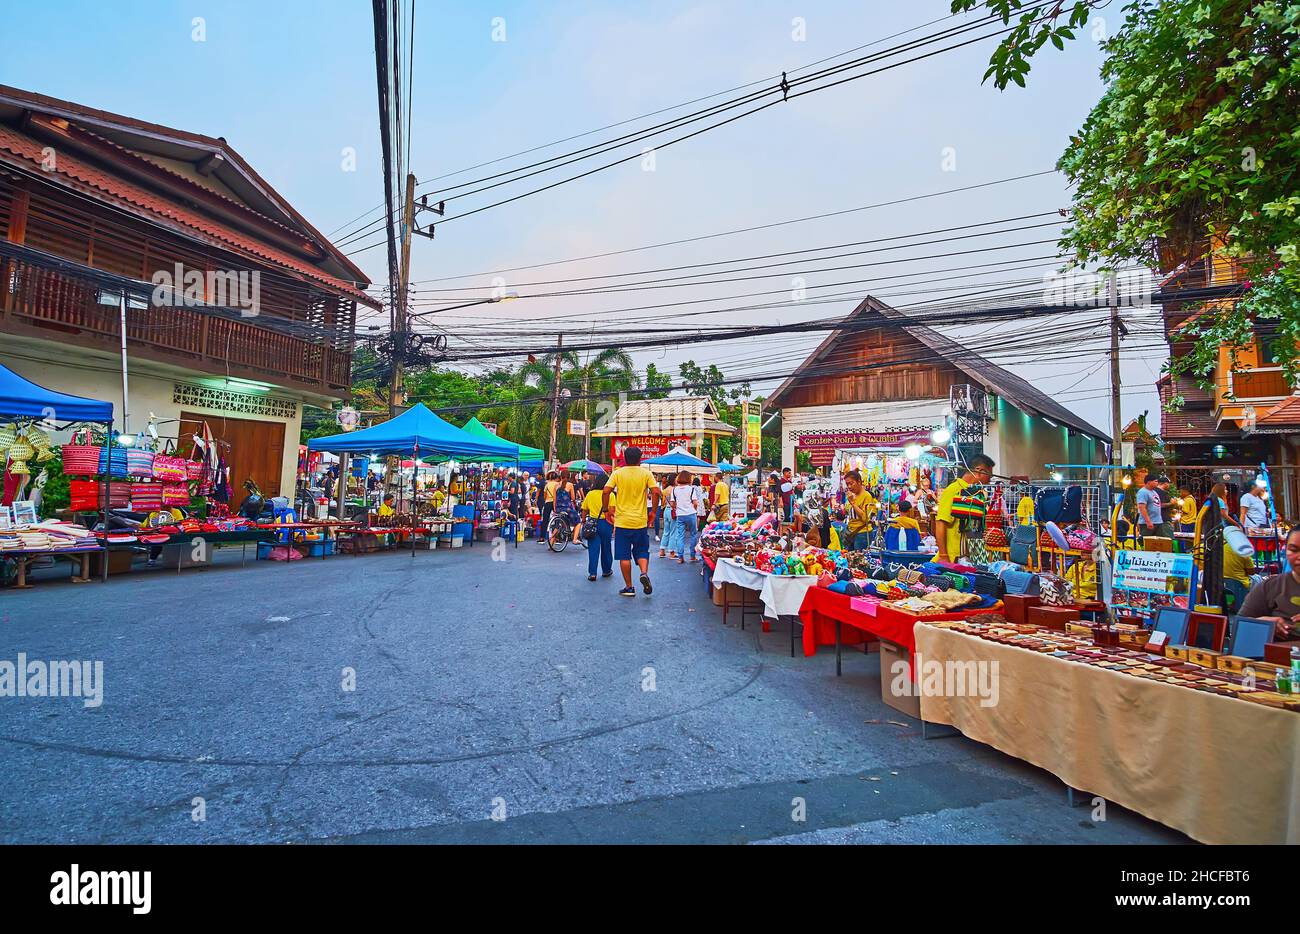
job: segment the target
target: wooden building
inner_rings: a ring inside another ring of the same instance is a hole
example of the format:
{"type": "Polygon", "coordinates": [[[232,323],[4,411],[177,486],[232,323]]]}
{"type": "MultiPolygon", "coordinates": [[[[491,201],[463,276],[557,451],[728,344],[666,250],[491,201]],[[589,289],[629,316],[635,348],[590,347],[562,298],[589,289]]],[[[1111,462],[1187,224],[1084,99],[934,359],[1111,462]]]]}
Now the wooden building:
{"type": "Polygon", "coordinates": [[[869,295],[764,403],[766,409],[780,409],[782,420],[782,466],[795,467],[797,451],[808,451],[816,465],[825,464],[834,448],[889,446],[927,438],[938,428],[953,431],[967,453],[982,450],[995,459],[999,475],[1044,477],[1046,463],[1098,464],[1104,463],[1109,437],[1021,378],[970,351],[931,328],[910,322],[908,316],[869,295]]]}
{"type": "MultiPolygon", "coordinates": [[[[1161,439],[1170,456],[1168,471],[1177,485],[1203,497],[1212,483],[1228,475],[1230,505],[1252,480],[1260,463],[1270,465],[1279,512],[1292,517],[1300,510],[1300,408],[1297,397],[1298,388],[1286,379],[1276,349],[1276,332],[1264,323],[1258,323],[1247,344],[1237,349],[1235,369],[1229,347],[1221,346],[1213,371],[1207,375],[1208,390],[1193,377],[1164,375],[1156,382],[1162,404],[1161,439]]],[[[1195,247],[1196,260],[1179,263],[1167,251],[1161,289],[1165,293],[1237,284],[1244,279],[1243,267],[1224,256],[1220,245],[1201,245],[1195,247]]],[[[1172,358],[1189,353],[1194,337],[1185,330],[1200,315],[1203,303],[1174,300],[1162,303],[1164,327],[1172,358]]]]}
{"type": "Polygon", "coordinates": [[[142,431],[155,415],[162,435],[188,435],[205,419],[217,437],[229,443],[233,486],[251,477],[268,494],[292,494],[303,403],[326,405],[349,394],[351,352],[358,304],[381,307],[366,291],[367,277],[252,169],[223,138],[211,138],[0,85],[0,363],[52,389],[115,402],[119,430],[142,431]],[[156,306],[133,291],[125,309],[129,408],[123,413],[120,303],[128,282],[149,285],[179,275],[178,289],[190,276],[197,284],[193,302],[156,306]],[[251,301],[231,315],[225,284],[251,301]]]}

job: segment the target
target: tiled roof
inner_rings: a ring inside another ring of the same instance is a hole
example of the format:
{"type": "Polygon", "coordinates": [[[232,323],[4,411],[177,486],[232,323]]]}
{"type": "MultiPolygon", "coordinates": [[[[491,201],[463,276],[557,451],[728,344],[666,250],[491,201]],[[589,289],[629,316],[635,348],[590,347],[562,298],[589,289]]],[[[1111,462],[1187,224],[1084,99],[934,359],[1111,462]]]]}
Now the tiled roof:
{"type": "MultiPolygon", "coordinates": [[[[845,323],[866,314],[873,313],[897,324],[947,362],[987,389],[1027,412],[1043,416],[1098,439],[1104,443],[1110,443],[1110,437],[1051,398],[1022,378],[989,361],[928,326],[912,323],[908,315],[868,295],[846,319],[845,323]]],[[[802,371],[816,362],[840,339],[840,329],[836,328],[822,343],[767,400],[772,405],[801,377],[802,371]]]]}
{"type": "Polygon", "coordinates": [[[1273,428],[1293,426],[1300,427],[1300,396],[1293,395],[1280,403],[1263,416],[1256,419],[1256,426],[1261,428],[1266,427],[1273,428]]]}
{"type": "Polygon", "coordinates": [[[618,437],[642,435],[663,436],[690,435],[700,432],[735,434],[736,428],[718,419],[711,399],[707,397],[672,397],[664,399],[631,400],[622,404],[611,421],[591,432],[593,436],[618,437]]]}
{"type": "MultiPolygon", "coordinates": [[[[69,153],[59,152],[54,172],[47,174],[100,200],[129,205],[138,211],[168,220],[202,236],[300,274],[373,307],[382,307],[366,293],[304,261],[217,221],[209,219],[186,207],[124,179],[113,175],[69,153]]],[[[0,158],[30,169],[41,170],[43,157],[42,144],[11,127],[0,124],[0,158]]]]}

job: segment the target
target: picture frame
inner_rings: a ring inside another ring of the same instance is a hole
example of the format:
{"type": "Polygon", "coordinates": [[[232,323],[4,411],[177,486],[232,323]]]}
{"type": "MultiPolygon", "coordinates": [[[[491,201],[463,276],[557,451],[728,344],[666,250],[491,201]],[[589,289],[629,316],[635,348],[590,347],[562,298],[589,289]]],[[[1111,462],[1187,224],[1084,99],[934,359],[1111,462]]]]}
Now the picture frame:
{"type": "Polygon", "coordinates": [[[0,506],[0,531],[7,531],[13,528],[13,518],[10,506],[0,506]]]}
{"type": "Polygon", "coordinates": [[[13,525],[37,524],[39,520],[35,502],[30,500],[26,501],[16,501],[12,504],[13,520],[13,525]]]}

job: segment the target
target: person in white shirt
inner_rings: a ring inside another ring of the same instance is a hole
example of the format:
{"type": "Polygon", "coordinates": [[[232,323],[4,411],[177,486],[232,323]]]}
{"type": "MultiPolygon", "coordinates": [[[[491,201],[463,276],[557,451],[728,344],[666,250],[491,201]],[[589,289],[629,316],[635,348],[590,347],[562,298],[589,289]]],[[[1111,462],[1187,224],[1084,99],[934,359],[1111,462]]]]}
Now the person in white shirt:
{"type": "Polygon", "coordinates": [[[1269,524],[1268,506],[1263,495],[1265,487],[1264,483],[1257,477],[1250,491],[1242,495],[1239,502],[1240,512],[1240,523],[1247,528],[1267,528],[1269,524]]]}
{"type": "Polygon", "coordinates": [[[695,561],[695,549],[698,530],[698,520],[703,504],[702,492],[699,486],[693,485],[691,474],[683,469],[677,476],[676,483],[671,489],[669,502],[678,524],[676,534],[681,545],[678,561],[684,564],[686,560],[695,561]]]}

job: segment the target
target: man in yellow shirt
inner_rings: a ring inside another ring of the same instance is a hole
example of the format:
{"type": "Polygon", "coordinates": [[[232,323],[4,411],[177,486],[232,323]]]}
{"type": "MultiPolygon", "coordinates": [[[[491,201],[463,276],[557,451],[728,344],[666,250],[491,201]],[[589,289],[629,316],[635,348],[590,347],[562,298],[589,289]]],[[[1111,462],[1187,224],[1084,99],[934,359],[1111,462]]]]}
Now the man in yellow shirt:
{"type": "Polygon", "coordinates": [[[394,518],[395,514],[395,510],[393,505],[395,497],[393,493],[388,493],[384,495],[382,503],[378,508],[377,513],[377,517],[381,524],[385,524],[385,520],[390,520],[394,518]]]}
{"type": "Polygon", "coordinates": [[[891,519],[891,527],[904,530],[910,529],[915,530],[919,535],[920,529],[919,522],[912,514],[912,504],[906,500],[899,502],[899,513],[891,519]]]}
{"type": "Polygon", "coordinates": [[[973,485],[987,484],[991,479],[995,462],[987,455],[979,454],[972,457],[963,476],[953,481],[941,492],[936,513],[936,530],[935,535],[938,547],[937,561],[951,563],[962,556],[962,534],[959,521],[953,516],[953,501],[973,485]]]}
{"type": "Polygon", "coordinates": [[[712,507],[715,521],[725,521],[729,516],[729,486],[720,474],[718,479],[712,486],[712,507]]]}
{"type": "Polygon", "coordinates": [[[878,507],[877,501],[864,486],[860,472],[856,469],[848,471],[845,476],[847,494],[847,541],[841,543],[846,550],[865,550],[869,544],[871,521],[878,507]]]}
{"type": "Polygon", "coordinates": [[[618,559],[625,584],[619,595],[631,597],[635,595],[631,574],[631,562],[635,559],[641,572],[640,582],[647,597],[652,593],[652,584],[648,574],[649,556],[649,528],[660,505],[661,493],[652,473],[641,465],[641,449],[631,445],[624,452],[624,466],[614,470],[607,480],[602,492],[602,511],[613,526],[613,556],[618,559]]]}

